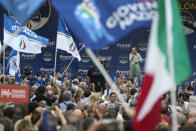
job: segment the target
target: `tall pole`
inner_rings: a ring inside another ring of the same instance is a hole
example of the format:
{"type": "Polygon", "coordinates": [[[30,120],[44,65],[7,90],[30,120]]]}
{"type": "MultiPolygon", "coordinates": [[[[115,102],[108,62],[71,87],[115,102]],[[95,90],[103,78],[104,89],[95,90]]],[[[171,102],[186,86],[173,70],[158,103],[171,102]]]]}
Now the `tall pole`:
{"type": "MultiPolygon", "coordinates": [[[[63,73],[66,72],[67,72],[68,69],[72,63],[75,58],[74,56],[68,65],[63,73]]],[[[78,52],[79,52],[86,46],[83,45],[78,52]]]]}
{"type": "Polygon", "coordinates": [[[125,99],[124,98],[121,94],[119,90],[116,86],[111,78],[107,72],[104,67],[99,61],[95,55],[90,48],[86,48],[86,51],[89,56],[93,62],[94,62],[96,66],[99,70],[105,79],[106,81],[112,89],[115,93],[116,92],[117,95],[121,103],[122,101],[123,105],[123,108],[124,106],[126,112],[129,113],[129,111],[130,107],[123,103],[126,103],[125,99]]]}
{"type": "Polygon", "coordinates": [[[171,1],[173,0],[165,0],[165,4],[167,7],[167,9],[165,9],[166,18],[166,22],[167,28],[166,27],[167,35],[167,47],[169,63],[169,71],[171,76],[172,82],[172,87],[170,91],[171,93],[171,100],[172,116],[172,131],[178,131],[177,115],[176,106],[176,94],[175,89],[176,87],[174,81],[175,81],[174,76],[175,78],[174,71],[174,66],[173,49],[173,44],[177,44],[178,43],[173,43],[172,30],[173,25],[172,20],[175,18],[173,17],[171,11],[172,13],[171,1]]]}
{"type": "Polygon", "coordinates": [[[4,48],[3,55],[3,75],[5,75],[5,50],[4,48]]]}
{"type": "Polygon", "coordinates": [[[56,65],[57,53],[57,44],[56,42],[55,54],[55,58],[54,71],[54,77],[56,81],[55,73],[56,75],[56,65]]]}

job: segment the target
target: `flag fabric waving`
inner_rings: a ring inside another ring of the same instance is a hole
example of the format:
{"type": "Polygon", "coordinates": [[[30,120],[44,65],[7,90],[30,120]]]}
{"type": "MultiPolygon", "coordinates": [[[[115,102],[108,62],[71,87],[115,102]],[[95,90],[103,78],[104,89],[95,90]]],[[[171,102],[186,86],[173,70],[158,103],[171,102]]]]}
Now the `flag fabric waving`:
{"type": "Polygon", "coordinates": [[[45,0],[0,0],[0,4],[2,4],[6,10],[12,14],[16,19],[18,21],[22,24],[24,24],[33,14],[42,4],[45,0]]]}
{"type": "Polygon", "coordinates": [[[7,65],[8,71],[11,76],[15,76],[15,75],[19,69],[20,63],[20,56],[19,52],[15,51],[17,50],[12,50],[9,57],[8,58],[8,64],[7,65]]]}
{"type": "Polygon", "coordinates": [[[183,81],[182,84],[182,90],[185,91],[186,87],[185,81],[183,81]]]}
{"type": "Polygon", "coordinates": [[[72,56],[77,58],[80,62],[81,58],[75,43],[73,40],[73,39],[68,30],[64,22],[63,18],[62,18],[59,16],[58,26],[57,39],[56,43],[57,49],[60,49],[65,51],[71,54],[72,54],[72,56]]]}
{"type": "Polygon", "coordinates": [[[41,48],[47,46],[49,40],[48,39],[38,35],[26,27],[23,26],[19,23],[13,19],[9,17],[5,14],[4,15],[4,42],[10,41],[10,39],[12,39],[11,42],[7,43],[7,44],[15,50],[21,52],[28,53],[37,54],[41,53],[41,48]],[[15,35],[14,33],[18,28],[21,29],[18,34],[19,35],[15,35]]]}
{"type": "Polygon", "coordinates": [[[19,81],[19,69],[15,74],[15,82],[19,81]]]}
{"type": "Polygon", "coordinates": [[[44,111],[43,116],[43,121],[42,121],[44,126],[44,130],[47,131],[52,131],[52,129],[48,121],[48,117],[47,114],[48,116],[48,111],[44,111]]]}
{"type": "Polygon", "coordinates": [[[156,13],[157,4],[155,0],[146,2],[143,2],[135,0],[90,0],[68,0],[64,1],[60,0],[51,0],[51,2],[58,12],[62,15],[66,22],[66,23],[70,30],[78,40],[83,43],[88,47],[92,49],[100,49],[107,45],[105,44],[115,43],[121,39],[129,33],[135,29],[144,26],[150,26],[152,19],[156,13]]]}
{"type": "Polygon", "coordinates": [[[160,118],[160,113],[161,105],[160,107],[161,100],[161,96],[169,90],[176,87],[175,85],[186,79],[187,77],[191,75],[191,68],[185,38],[182,26],[182,22],[179,10],[178,9],[178,5],[176,0],[158,0],[158,15],[155,19],[152,27],[147,54],[147,59],[145,67],[145,72],[146,72],[142,86],[142,91],[138,103],[136,110],[136,113],[134,121],[134,125],[135,131],[151,131],[155,130],[155,125],[159,122],[160,118]]]}

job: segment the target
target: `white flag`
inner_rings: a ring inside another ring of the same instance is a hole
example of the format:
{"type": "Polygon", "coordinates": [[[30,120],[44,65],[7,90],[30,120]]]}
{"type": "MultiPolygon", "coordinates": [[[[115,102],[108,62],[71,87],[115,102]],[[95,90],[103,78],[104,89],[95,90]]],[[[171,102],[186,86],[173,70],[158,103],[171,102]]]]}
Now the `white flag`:
{"type": "Polygon", "coordinates": [[[80,62],[81,58],[80,55],[77,49],[75,42],[74,42],[72,37],[68,31],[65,24],[64,24],[63,20],[59,17],[58,30],[57,35],[57,39],[56,43],[57,49],[60,49],[66,51],[71,54],[72,54],[72,56],[77,58],[80,62]]]}
{"type": "Polygon", "coordinates": [[[4,42],[7,42],[8,46],[9,46],[15,50],[21,52],[28,53],[37,54],[41,53],[41,48],[47,46],[49,40],[48,39],[38,35],[26,27],[23,26],[19,23],[13,19],[4,14],[4,42]],[[22,29],[18,32],[17,36],[15,33],[16,29],[22,29]]]}
{"type": "Polygon", "coordinates": [[[11,76],[15,76],[15,73],[19,70],[20,62],[20,53],[14,50],[12,50],[8,59],[8,67],[9,73],[11,76]]]}

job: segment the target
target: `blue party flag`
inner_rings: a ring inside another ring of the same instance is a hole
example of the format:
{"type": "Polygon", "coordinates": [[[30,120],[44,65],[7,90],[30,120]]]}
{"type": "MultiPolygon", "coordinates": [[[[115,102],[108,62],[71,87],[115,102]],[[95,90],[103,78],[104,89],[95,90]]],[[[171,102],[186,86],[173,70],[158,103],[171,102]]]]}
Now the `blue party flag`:
{"type": "Polygon", "coordinates": [[[185,81],[183,81],[182,86],[182,87],[183,92],[186,88],[185,81]]]}
{"type": "Polygon", "coordinates": [[[43,3],[44,2],[46,1],[44,0],[0,0],[0,4],[2,4],[4,8],[12,14],[16,19],[18,21],[22,24],[24,24],[36,11],[43,3]]]}
{"type": "Polygon", "coordinates": [[[146,2],[134,0],[63,0],[65,1],[59,0],[51,0],[51,2],[56,9],[59,13],[64,19],[69,29],[78,40],[83,43],[88,47],[95,49],[100,49],[110,43],[113,44],[120,40],[131,32],[138,28],[145,26],[150,27],[152,19],[156,14],[157,4],[155,0],[148,1],[146,2]]]}
{"type": "Polygon", "coordinates": [[[41,75],[40,85],[43,85],[43,81],[42,74],[41,75]]]}
{"type": "Polygon", "coordinates": [[[47,112],[46,110],[43,114],[43,118],[44,130],[47,131],[52,131],[52,129],[48,122],[47,113],[47,112]]]}
{"type": "MultiPolygon", "coordinates": [[[[196,96],[196,86],[194,87],[194,96],[196,96]]],[[[195,84],[196,85],[196,84],[195,84]]]]}
{"type": "Polygon", "coordinates": [[[46,38],[38,35],[34,32],[26,27],[21,25],[19,22],[13,19],[5,14],[4,15],[4,40],[5,42],[10,41],[8,44],[10,47],[17,51],[26,53],[37,54],[41,53],[41,49],[42,47],[46,47],[48,43],[49,39],[46,38]],[[21,29],[20,30],[16,36],[15,32],[17,29],[21,29]],[[12,41],[9,40],[12,39],[12,41]]]}
{"type": "Polygon", "coordinates": [[[176,90],[176,100],[178,100],[178,95],[179,89],[179,85],[177,85],[176,90]]]}
{"type": "Polygon", "coordinates": [[[63,83],[64,82],[65,74],[64,72],[62,76],[61,83],[63,83]]]}
{"type": "Polygon", "coordinates": [[[15,74],[15,82],[19,81],[19,69],[15,74]]]}
{"type": "Polygon", "coordinates": [[[140,77],[141,74],[139,72],[138,76],[138,80],[137,78],[138,82],[138,89],[141,85],[141,77],[140,79],[141,75],[140,77]]]}
{"type": "Polygon", "coordinates": [[[20,62],[20,55],[18,51],[17,53],[17,51],[12,49],[12,50],[8,58],[8,60],[7,64],[8,62],[7,66],[8,72],[5,74],[8,74],[12,76],[15,76],[16,72],[19,70],[20,62]]]}

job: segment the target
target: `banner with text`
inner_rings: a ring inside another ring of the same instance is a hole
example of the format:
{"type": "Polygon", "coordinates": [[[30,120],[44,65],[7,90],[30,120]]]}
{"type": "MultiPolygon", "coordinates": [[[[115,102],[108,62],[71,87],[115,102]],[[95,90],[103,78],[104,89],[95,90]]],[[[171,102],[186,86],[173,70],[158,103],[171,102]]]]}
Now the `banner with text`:
{"type": "Polygon", "coordinates": [[[29,101],[29,87],[27,86],[18,86],[4,85],[0,85],[0,102],[13,102],[24,103],[28,103],[29,101]]]}

